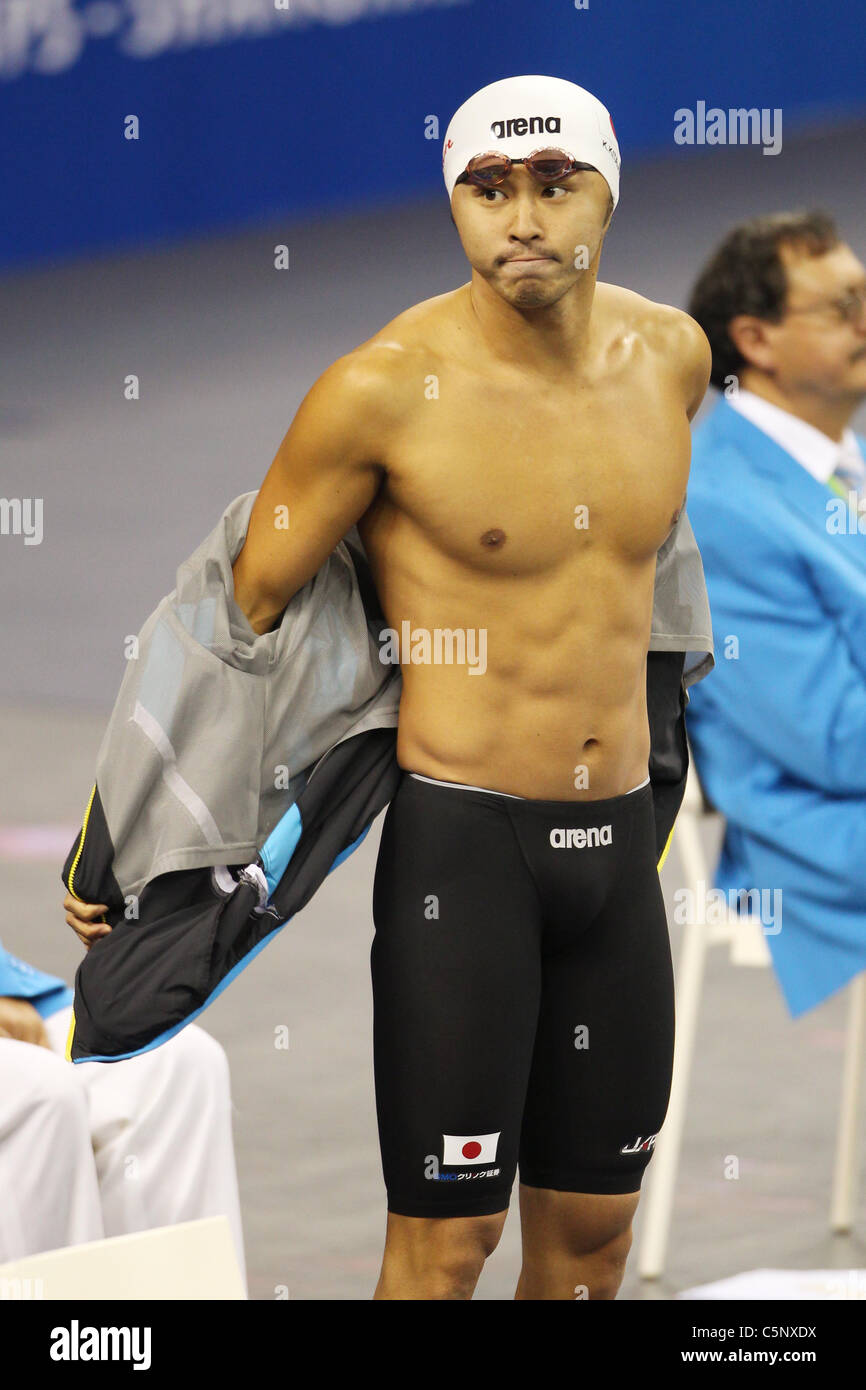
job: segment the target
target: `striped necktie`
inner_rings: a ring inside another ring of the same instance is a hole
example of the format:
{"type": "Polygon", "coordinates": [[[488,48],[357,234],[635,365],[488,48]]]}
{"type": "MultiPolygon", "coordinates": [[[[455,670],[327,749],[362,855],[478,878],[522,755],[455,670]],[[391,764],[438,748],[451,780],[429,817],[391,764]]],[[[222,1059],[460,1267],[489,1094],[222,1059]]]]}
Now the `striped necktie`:
{"type": "Polygon", "coordinates": [[[834,471],[827,480],[828,486],[847,501],[851,492],[859,495],[866,486],[866,467],[857,447],[847,448],[844,444],[840,446],[839,455],[834,471]]]}

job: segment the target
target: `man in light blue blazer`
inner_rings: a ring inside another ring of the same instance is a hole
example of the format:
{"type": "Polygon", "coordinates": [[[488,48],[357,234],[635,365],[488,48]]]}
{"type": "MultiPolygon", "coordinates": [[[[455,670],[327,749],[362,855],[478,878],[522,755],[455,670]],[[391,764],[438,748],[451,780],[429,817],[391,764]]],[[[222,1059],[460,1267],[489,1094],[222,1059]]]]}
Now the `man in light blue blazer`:
{"type": "Polygon", "coordinates": [[[695,435],[687,506],[703,561],[712,615],[717,669],[690,693],[688,731],[698,773],[709,799],[726,818],[726,833],[714,884],[733,905],[750,890],[749,910],[761,917],[779,982],[792,1017],[801,1015],[866,968],[866,440],[854,434],[849,422],[866,397],[866,270],[827,215],[818,211],[762,217],[732,229],[700,273],[688,309],[709,337],[713,353],[712,383],[722,394],[695,435]]]}

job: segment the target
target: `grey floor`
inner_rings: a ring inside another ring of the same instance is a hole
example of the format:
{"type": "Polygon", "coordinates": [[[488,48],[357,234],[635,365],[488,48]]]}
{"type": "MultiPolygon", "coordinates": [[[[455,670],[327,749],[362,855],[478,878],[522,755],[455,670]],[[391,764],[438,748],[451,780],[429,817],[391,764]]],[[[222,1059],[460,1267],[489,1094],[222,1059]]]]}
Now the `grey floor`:
{"type": "MultiPolygon", "coordinates": [[[[43,827],[46,840],[39,854],[0,853],[0,936],[10,950],[71,980],[81,949],[62,919],[60,869],[88,799],[99,740],[123,671],[122,644],[174,583],[174,571],[215,523],[229,498],[258,486],[303,394],[321,370],[408,305],[465,282],[468,271],[442,192],[440,199],[329,220],[267,228],[89,263],[81,261],[0,279],[0,494],[44,499],[44,539],[27,547],[20,536],[0,536],[0,834],[12,827],[43,827]],[[273,247],[283,241],[290,247],[291,269],[273,270],[273,247]],[[124,401],[124,377],[139,376],[141,400],[124,401]]],[[[380,821],[357,853],[202,1018],[230,1056],[251,1297],[268,1300],[282,1284],[294,1299],[368,1298],[376,1281],[385,1220],[372,1091],[368,954],[372,931],[370,898],[380,821]],[[288,1052],[273,1047],[275,1026],[291,1030],[288,1052]]],[[[827,1219],[845,1018],[843,995],[791,1022],[771,971],[734,968],[719,949],[710,956],[666,1278],[642,1284],[632,1261],[620,1298],[670,1298],[675,1291],[753,1267],[845,1268],[866,1265],[866,1205],[862,1199],[854,1236],[830,1238],[827,1219]],[[723,1164],[734,1153],[741,1176],[726,1181],[723,1164]]],[[[729,223],[762,210],[822,203],[837,215],[846,237],[862,256],[866,237],[861,171],[866,126],[853,126],[792,141],[775,159],[750,148],[691,154],[627,170],[601,276],[666,302],[682,304],[701,259],[729,223]]],[[[509,1299],[520,1264],[516,1209],[480,1281],[477,1298],[509,1299]]],[[[669,908],[682,875],[675,845],[661,874],[669,908]]],[[[709,823],[706,848],[713,857],[720,826],[709,823]]],[[[681,931],[671,920],[675,956],[681,931]]]]}

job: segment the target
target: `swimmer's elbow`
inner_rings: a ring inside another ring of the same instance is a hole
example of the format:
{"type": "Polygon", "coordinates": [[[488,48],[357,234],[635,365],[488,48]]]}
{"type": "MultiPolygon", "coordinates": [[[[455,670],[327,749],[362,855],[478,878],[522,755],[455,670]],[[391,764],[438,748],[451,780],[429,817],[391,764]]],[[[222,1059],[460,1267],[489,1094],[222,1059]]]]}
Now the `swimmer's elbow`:
{"type": "Polygon", "coordinates": [[[254,612],[252,616],[247,615],[247,618],[254,632],[258,635],[262,635],[279,627],[285,608],[274,616],[269,612],[262,616],[254,612]]]}
{"type": "Polygon", "coordinates": [[[252,581],[247,573],[247,568],[243,563],[243,549],[233,564],[234,600],[255,632],[260,635],[278,626],[291,595],[287,598],[279,598],[269,593],[265,587],[252,581]]]}

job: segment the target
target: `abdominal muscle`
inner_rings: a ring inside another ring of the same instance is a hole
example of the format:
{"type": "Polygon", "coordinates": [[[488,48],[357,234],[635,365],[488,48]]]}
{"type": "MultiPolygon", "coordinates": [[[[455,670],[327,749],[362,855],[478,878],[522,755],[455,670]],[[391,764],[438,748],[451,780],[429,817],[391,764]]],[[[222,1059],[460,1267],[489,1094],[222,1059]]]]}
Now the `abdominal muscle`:
{"type": "Polygon", "coordinates": [[[452,696],[436,689],[447,684],[433,668],[418,679],[416,671],[404,669],[404,685],[398,723],[397,758],[400,767],[438,779],[475,785],[523,797],[551,800],[592,800],[624,794],[646,779],[650,745],[645,697],[602,711],[588,722],[576,717],[576,701],[563,696],[528,699],[519,688],[489,690],[485,697],[462,702],[458,716],[452,696]]]}
{"type": "Polygon", "coordinates": [[[438,537],[429,524],[422,528],[382,501],[358,525],[391,639],[387,658],[400,663],[403,678],[396,747],[397,762],[405,771],[534,799],[572,801],[601,799],[628,793],[647,778],[650,748],[645,686],[656,568],[655,537],[650,537],[644,553],[630,552],[619,536],[585,541],[576,552],[572,534],[521,529],[520,516],[506,517],[502,527],[521,542],[511,555],[479,555],[475,527],[451,516],[438,537]]]}
{"type": "MultiPolygon", "coordinates": [[[[422,603],[399,605],[399,611],[415,613],[410,630],[404,628],[400,656],[403,683],[396,753],[400,767],[441,780],[459,782],[530,798],[552,800],[592,800],[625,794],[647,778],[650,743],[646,701],[646,656],[649,638],[642,622],[626,631],[612,631],[601,599],[594,619],[564,624],[561,632],[534,640],[527,633],[537,626],[537,599],[524,614],[512,589],[507,613],[491,614],[487,603],[486,652],[477,638],[471,655],[475,673],[468,657],[461,663],[407,661],[406,636],[433,621],[422,603]]],[[[653,566],[648,573],[650,615],[653,566]]]]}

